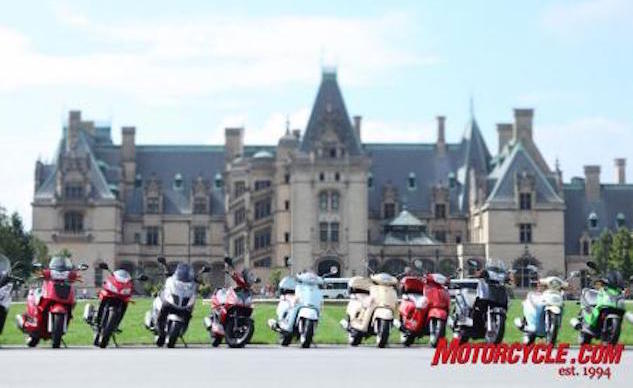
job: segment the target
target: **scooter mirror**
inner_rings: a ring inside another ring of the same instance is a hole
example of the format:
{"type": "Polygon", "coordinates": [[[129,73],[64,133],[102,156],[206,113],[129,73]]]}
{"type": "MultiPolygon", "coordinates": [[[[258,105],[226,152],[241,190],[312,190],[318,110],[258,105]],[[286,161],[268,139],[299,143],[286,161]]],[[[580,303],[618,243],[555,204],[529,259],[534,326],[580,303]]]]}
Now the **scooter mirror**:
{"type": "Polygon", "coordinates": [[[90,267],[86,264],[83,263],[78,266],[78,268],[79,270],[84,271],[88,269],[90,267]]]}
{"type": "Polygon", "coordinates": [[[233,267],[233,262],[231,258],[227,256],[227,257],[224,258],[224,263],[228,265],[229,267],[233,267]]]}
{"type": "Polygon", "coordinates": [[[148,280],[149,279],[147,275],[143,274],[137,277],[138,282],[139,281],[144,282],[148,280]]]}
{"type": "Polygon", "coordinates": [[[210,272],[210,268],[206,266],[203,266],[200,271],[201,275],[203,273],[208,273],[210,272]]]}
{"type": "Polygon", "coordinates": [[[261,283],[261,279],[260,278],[256,278],[254,282],[256,284],[261,283]]]}
{"type": "Polygon", "coordinates": [[[478,269],[479,267],[479,262],[477,260],[473,259],[468,259],[467,261],[468,265],[472,268],[478,269]]]}
{"type": "Polygon", "coordinates": [[[588,261],[586,264],[589,268],[595,271],[597,271],[599,270],[598,267],[596,263],[592,261],[588,261]]]}
{"type": "Polygon", "coordinates": [[[422,269],[423,265],[422,261],[419,259],[414,260],[414,263],[413,263],[416,269],[422,269]]]}
{"type": "Polygon", "coordinates": [[[165,257],[161,256],[157,257],[157,262],[165,266],[167,265],[167,263],[165,257]]]}
{"type": "Polygon", "coordinates": [[[580,271],[572,271],[571,273],[570,271],[569,278],[573,278],[581,276],[580,275],[580,271]]]}
{"type": "Polygon", "coordinates": [[[103,262],[102,262],[98,264],[98,267],[103,270],[109,270],[109,268],[107,264],[103,262]]]}
{"type": "Polygon", "coordinates": [[[38,262],[33,262],[32,265],[33,268],[40,269],[42,268],[42,264],[38,262]]]}

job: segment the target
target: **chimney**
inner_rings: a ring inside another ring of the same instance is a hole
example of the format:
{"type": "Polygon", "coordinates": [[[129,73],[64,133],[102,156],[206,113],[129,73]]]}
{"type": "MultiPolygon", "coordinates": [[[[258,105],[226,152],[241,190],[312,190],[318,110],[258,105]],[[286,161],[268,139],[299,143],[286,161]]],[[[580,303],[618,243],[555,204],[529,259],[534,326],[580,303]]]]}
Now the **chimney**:
{"type": "Polygon", "coordinates": [[[244,129],[240,127],[238,128],[225,128],[225,157],[229,162],[243,154],[243,141],[244,129]]]}
{"type": "Polygon", "coordinates": [[[356,133],[357,137],[360,142],[361,138],[361,127],[362,117],[363,116],[357,115],[353,117],[354,125],[354,129],[356,133]]]}
{"type": "Polygon", "coordinates": [[[122,127],[122,161],[135,161],[135,127],[131,126],[122,127]]]}
{"type": "Polygon", "coordinates": [[[507,144],[512,140],[513,134],[513,125],[510,123],[497,123],[498,141],[498,151],[500,154],[506,144],[507,144]]]}
{"type": "Polygon", "coordinates": [[[585,180],[585,190],[588,201],[598,201],[600,198],[600,171],[601,169],[599,165],[588,165],[584,166],[585,180]]]}
{"type": "Polygon", "coordinates": [[[442,154],[446,151],[445,132],[445,116],[437,116],[437,142],[436,146],[439,153],[442,154]]]}
{"type": "Polygon", "coordinates": [[[122,128],[121,132],[122,134],[121,157],[123,166],[124,182],[129,185],[133,185],[135,180],[136,174],[135,151],[135,127],[129,126],[122,128]]]}
{"type": "Polygon", "coordinates": [[[76,111],[74,110],[69,112],[69,117],[67,127],[67,131],[66,146],[67,150],[75,148],[78,138],[81,122],[81,111],[76,111]]]}
{"type": "Polygon", "coordinates": [[[532,141],[532,137],[533,117],[534,112],[533,109],[514,109],[514,115],[515,119],[513,136],[515,140],[521,140],[532,141]]]}
{"type": "Polygon", "coordinates": [[[616,182],[619,184],[626,184],[626,158],[617,158],[613,161],[615,162],[616,171],[616,182]]]}

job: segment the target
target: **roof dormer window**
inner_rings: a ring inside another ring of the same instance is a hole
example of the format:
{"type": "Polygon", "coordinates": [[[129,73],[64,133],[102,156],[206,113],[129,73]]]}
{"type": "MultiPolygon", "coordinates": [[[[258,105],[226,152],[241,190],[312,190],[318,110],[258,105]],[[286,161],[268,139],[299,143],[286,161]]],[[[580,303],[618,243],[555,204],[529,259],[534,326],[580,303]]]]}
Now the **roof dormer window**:
{"type": "Polygon", "coordinates": [[[136,174],[134,184],[135,188],[140,188],[142,185],[142,176],[139,172],[139,174],[136,174]]]}
{"type": "Polygon", "coordinates": [[[594,229],[596,229],[598,226],[598,217],[596,213],[594,212],[592,212],[588,217],[588,222],[589,228],[594,229]]]}
{"type": "Polygon", "coordinates": [[[182,189],[183,187],[183,178],[181,174],[180,173],[176,173],[174,177],[174,188],[178,190],[182,189]]]}
{"type": "Polygon", "coordinates": [[[369,189],[373,188],[374,184],[374,178],[372,173],[371,172],[368,174],[367,183],[369,189]]]}
{"type": "Polygon", "coordinates": [[[214,184],[216,189],[218,189],[222,187],[223,185],[222,175],[220,173],[216,173],[214,179],[214,184]]]}
{"type": "Polygon", "coordinates": [[[411,172],[410,171],[408,178],[407,183],[408,181],[408,185],[407,185],[409,190],[415,190],[416,188],[417,183],[416,182],[416,177],[415,173],[411,172]]]}
{"type": "Polygon", "coordinates": [[[624,227],[626,224],[626,218],[624,214],[620,212],[619,212],[616,217],[616,224],[618,228],[624,227]]]}

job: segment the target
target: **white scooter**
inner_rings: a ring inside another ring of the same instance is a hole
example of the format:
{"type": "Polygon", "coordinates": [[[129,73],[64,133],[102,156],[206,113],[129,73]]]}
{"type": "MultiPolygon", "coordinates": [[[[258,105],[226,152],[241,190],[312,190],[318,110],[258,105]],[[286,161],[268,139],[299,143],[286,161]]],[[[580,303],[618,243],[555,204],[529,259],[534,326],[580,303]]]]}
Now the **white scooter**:
{"type": "MultiPolygon", "coordinates": [[[[270,329],[279,333],[279,341],[282,346],[288,346],[291,342],[294,335],[298,336],[302,348],[309,348],[313,340],[314,333],[317,327],[323,303],[323,295],[320,288],[324,283],[322,277],[308,271],[297,275],[284,277],[279,284],[280,299],[276,311],[277,319],[268,319],[270,329]]],[[[338,271],[336,267],[332,267],[329,274],[323,276],[334,276],[338,271]]]]}
{"type": "Polygon", "coordinates": [[[209,271],[209,267],[204,267],[195,275],[192,266],[186,263],[178,263],[174,271],[169,271],[164,257],[159,257],[158,261],[164,268],[167,277],[164,287],[154,299],[151,311],[147,311],[145,317],[145,327],[155,334],[155,344],[161,348],[166,342],[168,348],[173,348],[178,338],[181,338],[186,347],[187,345],[183,337],[186,331],[194,309],[199,280],[198,276],[209,271]]]}
{"type": "Polygon", "coordinates": [[[22,279],[12,276],[12,267],[8,258],[0,253],[0,334],[2,333],[10,305],[11,305],[12,299],[11,294],[14,288],[14,284],[22,281],[22,279]]]}
{"type": "MultiPolygon", "coordinates": [[[[580,274],[577,272],[571,272],[567,281],[555,276],[550,276],[543,278],[539,278],[537,282],[539,290],[529,292],[522,303],[524,318],[517,317],[514,321],[515,326],[524,333],[523,343],[527,344],[532,344],[536,338],[545,338],[547,343],[552,344],[556,343],[558,334],[561,324],[564,306],[564,292],[569,286],[568,280],[580,274]]],[[[526,268],[533,273],[537,274],[537,268],[531,265],[526,268]]]]}

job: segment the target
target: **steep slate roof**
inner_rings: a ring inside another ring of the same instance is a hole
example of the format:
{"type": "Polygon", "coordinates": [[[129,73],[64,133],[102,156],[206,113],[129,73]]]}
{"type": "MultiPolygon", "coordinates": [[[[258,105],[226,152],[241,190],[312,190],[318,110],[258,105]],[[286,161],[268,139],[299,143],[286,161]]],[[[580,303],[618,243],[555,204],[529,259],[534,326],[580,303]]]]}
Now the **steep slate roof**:
{"type": "Polygon", "coordinates": [[[468,121],[461,144],[463,153],[463,163],[457,174],[459,180],[463,185],[463,189],[460,194],[459,203],[461,212],[467,212],[468,208],[468,197],[470,184],[469,179],[471,170],[483,175],[488,174],[491,158],[491,156],[474,116],[468,121]]]}
{"type": "Polygon", "coordinates": [[[489,203],[506,204],[515,202],[515,186],[516,182],[515,177],[519,174],[526,172],[534,176],[535,180],[535,185],[536,201],[540,203],[563,203],[563,201],[556,192],[551,184],[523,146],[522,142],[518,142],[512,148],[509,154],[504,157],[502,162],[496,166],[494,170],[489,174],[488,179],[492,188],[486,201],[489,203]]]}
{"type": "Polygon", "coordinates": [[[589,201],[586,194],[584,180],[576,178],[570,183],[564,185],[563,189],[566,206],[565,217],[565,254],[570,255],[581,253],[579,239],[585,231],[593,238],[598,236],[605,228],[613,230],[617,227],[617,217],[620,212],[624,217],[625,226],[629,227],[633,226],[633,184],[601,184],[600,197],[598,201],[589,201]],[[587,220],[592,212],[597,215],[597,227],[591,229],[587,220]]]}
{"type": "Polygon", "coordinates": [[[353,129],[347,112],[341,92],[338,85],[335,72],[324,71],[322,75],[322,80],[317,95],[300,148],[302,151],[307,152],[312,151],[323,134],[329,127],[336,133],[339,139],[345,146],[349,155],[357,155],[361,153],[361,145],[356,133],[353,129]]]}
{"type": "Polygon", "coordinates": [[[434,245],[439,243],[428,236],[424,231],[424,223],[405,209],[403,210],[386,226],[385,235],[382,243],[386,245],[434,245]]]}
{"type": "MultiPolygon", "coordinates": [[[[381,212],[382,193],[383,187],[389,184],[397,190],[399,200],[406,205],[409,210],[415,213],[426,212],[431,213],[431,200],[433,187],[440,183],[448,187],[449,174],[454,173],[462,165],[463,153],[461,145],[447,144],[447,150],[444,156],[440,156],[434,144],[396,144],[392,143],[382,144],[368,143],[363,146],[371,161],[370,173],[373,177],[373,187],[368,189],[370,215],[377,217],[381,212]],[[416,182],[416,189],[409,189],[408,180],[410,173],[415,174],[416,182]]],[[[456,181],[453,188],[449,188],[450,210],[451,214],[458,214],[460,211],[457,200],[461,189],[461,183],[456,181]]]]}
{"type": "MultiPolygon", "coordinates": [[[[139,145],[136,149],[136,171],[141,177],[144,184],[153,178],[160,180],[163,197],[163,214],[186,214],[192,212],[191,193],[193,182],[200,176],[210,185],[211,191],[211,215],[224,215],[223,189],[214,187],[215,174],[224,172],[224,146],[170,145],[151,145],[147,146],[139,145]],[[181,187],[177,188],[174,183],[175,174],[180,174],[183,182],[181,187]]],[[[131,190],[126,199],[126,214],[141,214],[143,210],[142,202],[144,190],[143,186],[131,190]]]]}

